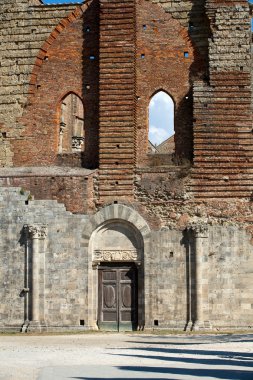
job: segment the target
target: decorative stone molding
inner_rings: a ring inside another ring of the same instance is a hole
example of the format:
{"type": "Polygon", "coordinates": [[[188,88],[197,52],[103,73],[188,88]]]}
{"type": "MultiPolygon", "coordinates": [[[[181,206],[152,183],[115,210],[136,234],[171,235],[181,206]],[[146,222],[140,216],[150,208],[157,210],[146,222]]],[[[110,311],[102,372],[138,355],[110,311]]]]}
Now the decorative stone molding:
{"type": "Polygon", "coordinates": [[[66,123],[63,121],[60,122],[60,127],[59,134],[62,135],[63,134],[66,127],[66,123]]]}
{"type": "Polygon", "coordinates": [[[82,146],[84,143],[84,137],[76,136],[72,136],[72,149],[75,150],[80,151],[82,147],[82,146]]]}
{"type": "Polygon", "coordinates": [[[46,238],[47,234],[47,225],[41,224],[38,224],[34,225],[29,225],[25,226],[25,229],[28,236],[32,239],[41,239],[41,240],[46,238]]]}
{"type": "Polygon", "coordinates": [[[95,250],[93,259],[95,262],[106,261],[138,261],[138,251],[136,250],[95,250]]]}

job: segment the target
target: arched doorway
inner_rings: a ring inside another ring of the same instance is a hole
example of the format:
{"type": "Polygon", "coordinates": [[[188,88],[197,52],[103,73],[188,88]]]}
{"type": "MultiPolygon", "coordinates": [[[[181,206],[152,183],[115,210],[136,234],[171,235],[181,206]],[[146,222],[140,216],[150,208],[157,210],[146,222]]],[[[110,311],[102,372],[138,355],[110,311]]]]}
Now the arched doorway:
{"type": "Polygon", "coordinates": [[[107,221],[94,231],[91,237],[92,261],[93,269],[95,266],[97,273],[96,277],[97,295],[97,322],[98,328],[105,330],[126,331],[138,329],[139,321],[143,319],[141,314],[142,312],[143,300],[140,295],[143,294],[143,239],[141,234],[132,223],[124,220],[116,219],[107,221]]]}

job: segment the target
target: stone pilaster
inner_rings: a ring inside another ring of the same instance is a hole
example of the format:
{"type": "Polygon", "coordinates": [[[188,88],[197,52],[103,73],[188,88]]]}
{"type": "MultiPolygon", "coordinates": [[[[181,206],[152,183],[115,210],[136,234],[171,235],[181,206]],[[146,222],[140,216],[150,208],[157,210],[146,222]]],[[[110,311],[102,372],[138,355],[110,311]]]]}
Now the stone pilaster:
{"type": "Polygon", "coordinates": [[[30,225],[26,226],[28,237],[31,241],[32,259],[32,270],[30,271],[31,275],[32,296],[31,309],[31,325],[39,326],[44,324],[44,260],[44,256],[45,252],[44,245],[44,241],[47,235],[47,226],[42,224],[38,224],[34,225],[30,225]]]}
{"type": "Polygon", "coordinates": [[[210,326],[209,320],[207,313],[203,311],[208,308],[208,279],[206,271],[204,269],[204,258],[208,248],[207,246],[208,238],[208,226],[204,224],[195,224],[190,227],[194,235],[195,245],[195,301],[195,314],[193,318],[193,322],[192,329],[197,330],[203,328],[209,328],[210,326]]]}

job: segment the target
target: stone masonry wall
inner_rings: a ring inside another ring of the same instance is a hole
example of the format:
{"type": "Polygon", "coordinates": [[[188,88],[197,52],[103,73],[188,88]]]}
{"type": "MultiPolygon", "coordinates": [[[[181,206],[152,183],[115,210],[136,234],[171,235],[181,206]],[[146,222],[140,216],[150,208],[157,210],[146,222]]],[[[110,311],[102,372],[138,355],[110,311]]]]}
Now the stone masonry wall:
{"type": "Polygon", "coordinates": [[[193,173],[192,192],[195,197],[203,198],[228,197],[250,197],[253,190],[251,178],[253,167],[252,155],[253,149],[252,126],[251,91],[251,33],[249,9],[247,1],[224,2],[220,1],[207,1],[206,10],[209,18],[212,35],[209,45],[209,71],[210,83],[197,82],[194,87],[194,163],[195,169],[193,173]]]}
{"type": "MultiPolygon", "coordinates": [[[[25,310],[24,295],[22,291],[26,286],[24,278],[25,270],[25,240],[23,228],[24,224],[46,224],[48,228],[48,233],[45,252],[45,267],[40,274],[44,280],[44,286],[40,291],[40,299],[44,301],[45,322],[55,326],[59,325],[63,326],[72,325],[79,326],[81,320],[87,321],[87,257],[80,246],[80,237],[85,226],[86,216],[76,216],[66,211],[64,206],[54,201],[30,201],[26,204],[29,193],[21,192],[20,188],[2,188],[0,192],[1,214],[1,240],[0,244],[1,256],[1,267],[0,276],[2,285],[1,289],[0,328],[6,328],[10,326],[20,328],[24,322],[25,310]]],[[[29,276],[31,279],[31,257],[30,264],[29,276]]]]}
{"type": "MultiPolygon", "coordinates": [[[[0,217],[1,221],[0,260],[1,297],[0,314],[0,330],[19,329],[24,322],[26,312],[24,296],[26,264],[26,238],[24,234],[24,225],[47,225],[43,251],[39,252],[42,259],[38,282],[40,286],[40,305],[43,322],[49,329],[60,328],[90,328],[90,322],[94,327],[97,314],[97,305],[93,305],[89,279],[96,274],[96,268],[92,266],[89,244],[96,218],[98,226],[103,222],[102,216],[74,215],[66,211],[64,206],[54,201],[27,201],[29,194],[20,188],[0,188],[0,217]],[[94,321],[89,320],[92,313],[94,321]]],[[[183,329],[186,325],[190,328],[196,317],[196,285],[195,276],[196,246],[186,229],[179,231],[172,228],[162,228],[146,233],[143,262],[144,274],[144,287],[139,304],[145,304],[144,316],[146,328],[162,327],[183,329]]],[[[252,296],[253,284],[252,280],[253,262],[250,254],[252,250],[251,235],[241,228],[231,225],[217,226],[209,226],[208,234],[205,240],[205,249],[201,258],[202,276],[202,304],[205,323],[215,328],[246,327],[252,326],[252,296]]],[[[32,272],[32,258],[29,252],[29,277],[31,282],[32,272]]],[[[131,220],[131,209],[122,213],[131,220]]],[[[109,210],[105,214],[110,222],[109,210]]],[[[143,219],[139,216],[139,223],[143,223],[143,219]]],[[[115,216],[110,220],[115,222],[115,216]]],[[[122,207],[118,207],[118,214],[122,207]]],[[[29,295],[31,300],[31,288],[29,295]]]]}
{"type": "Polygon", "coordinates": [[[204,223],[223,225],[231,223],[231,224],[243,226],[244,222],[246,228],[253,233],[253,227],[252,229],[253,219],[252,215],[253,209],[252,199],[227,199],[202,199],[196,200],[189,195],[189,189],[191,185],[189,178],[189,167],[185,167],[169,168],[158,168],[147,170],[140,170],[136,173],[135,194],[136,202],[147,220],[153,224],[155,219],[157,225],[175,227],[181,229],[186,228],[189,223],[194,222],[200,219],[204,223]]]}
{"type": "Polygon", "coordinates": [[[247,1],[150,1],[138,0],[137,17],[135,21],[135,4],[130,0],[122,3],[117,0],[103,1],[100,16],[100,78],[98,72],[98,5],[96,1],[79,6],[44,6],[35,1],[13,0],[7,3],[1,0],[1,59],[0,72],[3,82],[0,90],[1,166],[7,166],[7,172],[0,174],[0,252],[0,277],[2,285],[0,292],[0,328],[21,327],[25,317],[24,287],[25,257],[24,224],[44,223],[49,227],[45,243],[45,265],[40,274],[40,304],[45,315],[45,322],[52,326],[89,326],[90,315],[96,315],[97,305],[92,305],[93,294],[88,293],[89,282],[94,273],[88,239],[92,233],[95,205],[102,210],[104,204],[121,202],[129,205],[125,215],[131,215],[131,208],[143,216],[151,229],[145,242],[143,263],[145,284],[144,296],[146,327],[182,327],[198,318],[196,296],[199,290],[194,267],[201,266],[201,286],[204,322],[214,327],[252,327],[252,263],[253,221],[251,86],[250,22],[247,1]],[[193,122],[193,168],[184,161],[159,167],[145,167],[145,146],[147,139],[146,114],[149,97],[167,81],[166,90],[173,95],[179,105],[193,87],[193,118],[187,105],[178,124],[177,148],[183,152],[184,144],[189,158],[192,145],[191,126],[193,122]],[[85,110],[91,112],[87,120],[91,134],[85,155],[71,159],[57,156],[58,123],[57,106],[69,90],[84,98],[85,110]],[[197,259],[197,243],[188,233],[195,224],[208,226],[201,254],[197,259]],[[8,172],[10,166],[35,165],[46,165],[44,175],[37,166],[29,174],[29,168],[17,168],[24,173],[8,172]],[[67,165],[80,167],[65,174],[57,168],[49,170],[46,166],[56,164],[67,165]],[[102,96],[100,100],[100,147],[98,147],[98,83],[102,96]],[[96,167],[100,148],[100,172],[83,171],[80,166],[96,167]],[[140,93],[145,97],[142,111],[134,106],[140,93]],[[180,75],[180,81],[168,74],[166,64],[170,60],[173,73],[180,75]],[[178,37],[168,44],[167,34],[172,35],[175,29],[178,37]],[[180,55],[187,48],[190,60],[182,60],[180,55]],[[54,199],[64,202],[68,210],[82,215],[73,215],[54,199]],[[160,83],[155,76],[156,70],[163,79],[160,83]],[[156,57],[156,65],[152,67],[152,57],[156,57]],[[181,68],[180,73],[176,73],[176,66],[181,68]],[[157,29],[151,15],[159,25],[157,29]],[[71,67],[72,58],[77,65],[71,67]]]}
{"type": "Polygon", "coordinates": [[[225,228],[211,227],[209,237],[209,246],[204,259],[207,263],[208,282],[209,286],[208,306],[210,320],[213,327],[244,327],[251,326],[252,312],[253,307],[252,300],[253,287],[252,274],[253,270],[252,249],[252,236],[245,231],[234,226],[229,226],[225,228]]]}
{"type": "Polygon", "coordinates": [[[195,46],[198,50],[207,64],[208,40],[209,34],[210,36],[209,24],[206,17],[205,10],[205,0],[196,0],[192,1],[182,0],[173,0],[169,1],[163,0],[146,0],[158,4],[175,19],[179,21],[182,26],[188,28],[195,46]]]}
{"type": "Polygon", "coordinates": [[[145,259],[144,265],[145,269],[144,273],[145,281],[145,301],[146,327],[154,327],[157,320],[158,328],[175,328],[184,329],[187,321],[187,267],[185,247],[182,243],[183,236],[182,233],[174,230],[164,229],[151,232],[150,241],[146,249],[145,259]]]}
{"type": "MultiPolygon", "coordinates": [[[[252,250],[251,235],[244,230],[234,226],[210,226],[204,252],[201,260],[201,288],[202,295],[201,299],[203,320],[207,327],[215,328],[247,328],[252,326],[252,299],[253,283],[252,279],[253,265],[251,254],[252,250]]],[[[155,327],[157,321],[158,327],[181,328],[191,328],[196,318],[196,256],[195,245],[186,231],[182,233],[164,228],[156,232],[151,233],[150,240],[145,257],[145,280],[146,286],[145,290],[146,302],[146,327],[155,327]]]]}

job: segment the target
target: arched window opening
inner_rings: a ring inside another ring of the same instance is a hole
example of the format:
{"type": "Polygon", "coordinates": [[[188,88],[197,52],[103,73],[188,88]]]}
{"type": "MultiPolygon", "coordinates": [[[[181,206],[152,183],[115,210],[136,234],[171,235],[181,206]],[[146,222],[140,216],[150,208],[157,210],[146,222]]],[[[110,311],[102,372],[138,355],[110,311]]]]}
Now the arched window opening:
{"type": "Polygon", "coordinates": [[[148,153],[173,153],[175,148],[174,139],[174,104],[173,100],[167,93],[163,91],[158,91],[151,99],[149,105],[149,133],[148,137],[149,141],[149,146],[148,153]]]}
{"type": "Polygon", "coordinates": [[[74,93],[70,93],[62,100],[61,105],[60,127],[59,146],[59,153],[71,153],[82,151],[84,150],[84,111],[83,104],[80,98],[74,93]]]}

